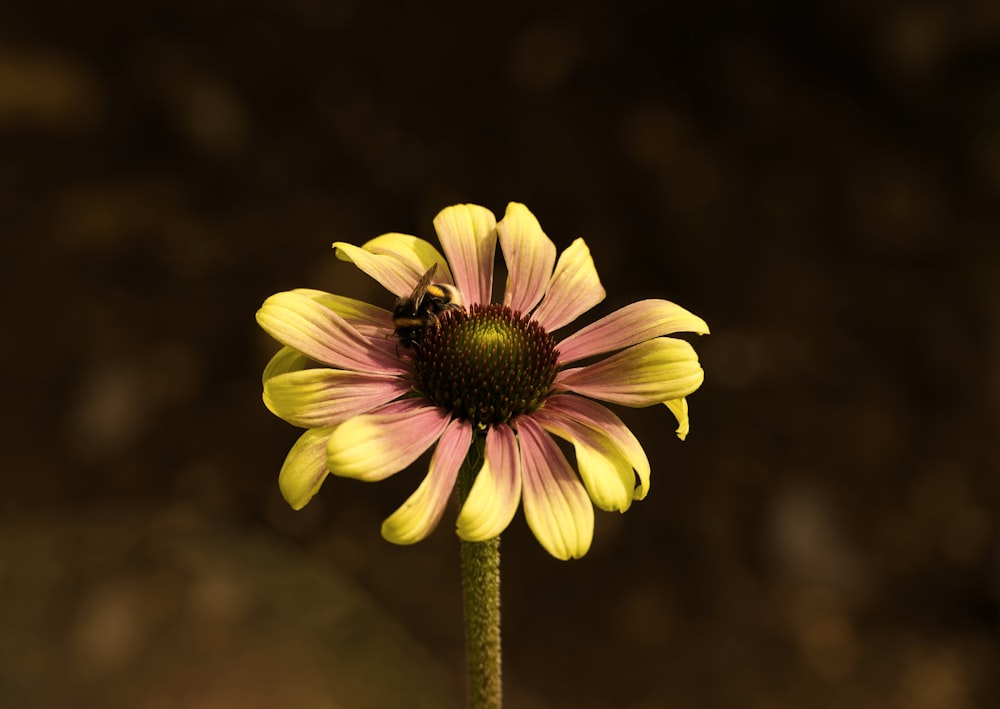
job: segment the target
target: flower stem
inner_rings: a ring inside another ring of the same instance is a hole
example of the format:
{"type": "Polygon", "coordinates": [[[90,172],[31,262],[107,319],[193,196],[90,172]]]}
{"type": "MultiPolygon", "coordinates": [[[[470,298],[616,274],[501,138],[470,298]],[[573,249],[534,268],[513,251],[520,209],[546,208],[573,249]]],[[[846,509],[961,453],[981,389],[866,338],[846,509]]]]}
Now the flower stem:
{"type": "MultiPolygon", "coordinates": [[[[461,559],[464,609],[469,709],[501,709],[500,586],[499,555],[500,536],[481,542],[461,541],[461,559]]],[[[464,504],[483,461],[484,438],[478,434],[459,473],[457,489],[459,504],[464,504]]]]}

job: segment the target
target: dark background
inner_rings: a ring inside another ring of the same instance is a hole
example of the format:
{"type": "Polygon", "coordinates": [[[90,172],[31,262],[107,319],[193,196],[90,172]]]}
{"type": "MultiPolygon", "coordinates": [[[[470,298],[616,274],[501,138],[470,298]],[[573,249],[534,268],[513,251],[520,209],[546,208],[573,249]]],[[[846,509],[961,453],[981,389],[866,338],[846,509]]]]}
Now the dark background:
{"type": "Polygon", "coordinates": [[[400,549],[379,539],[379,524],[419,483],[420,467],[375,486],[333,478],[305,510],[294,514],[278,496],[277,470],[297,433],[260,404],[260,371],[277,346],[254,325],[254,311],[268,294],[293,287],[319,288],[390,306],[392,297],[334,256],[328,245],[397,230],[432,237],[431,218],[444,205],[470,200],[502,213],[509,199],[527,203],[560,249],[584,236],[609,294],[595,317],[641,297],[666,297],[706,318],[714,334],[696,341],[708,378],[691,401],[692,435],[681,444],[665,409],[621,412],[645,445],[654,469],[650,496],[623,516],[598,512],[595,544],[585,559],[564,564],[545,555],[518,515],[503,541],[505,684],[509,707],[622,707],[959,709],[992,706],[998,689],[997,540],[1000,367],[1000,8],[996,3],[833,2],[413,4],[401,9],[353,0],[274,3],[16,3],[0,9],[0,222],[5,368],[0,454],[0,705],[15,707],[417,706],[418,686],[430,687],[425,706],[460,705],[462,649],[454,510],[424,543],[400,549]],[[337,614],[348,598],[367,610],[337,614]]]}

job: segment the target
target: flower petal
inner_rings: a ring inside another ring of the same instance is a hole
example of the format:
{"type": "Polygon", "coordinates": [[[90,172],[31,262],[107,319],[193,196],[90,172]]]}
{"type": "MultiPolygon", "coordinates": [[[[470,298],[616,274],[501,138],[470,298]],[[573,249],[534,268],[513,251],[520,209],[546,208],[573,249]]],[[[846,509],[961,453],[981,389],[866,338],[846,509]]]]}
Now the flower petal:
{"type": "Polygon", "coordinates": [[[633,495],[634,499],[643,499],[649,490],[650,468],[649,462],[640,442],[620,418],[606,407],[592,400],[571,394],[557,394],[548,397],[543,408],[534,415],[550,416],[554,414],[577,421],[607,437],[614,445],[618,451],[631,465],[639,479],[639,484],[635,488],[633,495]]]}
{"type": "Polygon", "coordinates": [[[583,328],[559,343],[560,362],[567,363],[595,355],[620,349],[661,336],[679,332],[693,332],[699,334],[707,334],[709,329],[705,321],[670,301],[650,299],[630,304],[583,328]]]}
{"type": "Polygon", "coordinates": [[[544,298],[533,316],[547,331],[551,332],[573,321],[579,316],[604,300],[606,293],[600,282],[590,251],[583,239],[578,238],[560,255],[553,274],[547,286],[544,298]]]}
{"type": "Polygon", "coordinates": [[[539,302],[552,275],[556,251],[555,245],[543,232],[537,219],[523,204],[513,202],[508,205],[504,218],[497,225],[498,236],[508,271],[503,303],[518,312],[527,313],[539,302]]]}
{"type": "Polygon", "coordinates": [[[678,422],[678,427],[676,430],[676,434],[681,441],[685,440],[690,428],[688,413],[688,404],[686,398],[681,398],[663,402],[673,414],[678,422]]]}
{"type": "Polygon", "coordinates": [[[369,336],[382,337],[393,330],[392,313],[385,309],[362,301],[317,290],[301,288],[291,291],[304,295],[320,303],[344,319],[361,334],[369,336]]]}
{"type": "Polygon", "coordinates": [[[484,541],[496,537],[511,523],[520,501],[522,485],[520,460],[517,441],[512,430],[506,425],[492,426],[487,433],[484,464],[478,473],[468,496],[459,514],[456,533],[463,539],[469,541],[484,541]]]}
{"type": "Polygon", "coordinates": [[[305,506],[318,491],[327,475],[326,455],[327,441],[333,427],[322,427],[308,430],[300,436],[287,455],[279,474],[278,484],[283,497],[293,509],[298,510],[305,506]]]}
{"type": "Polygon", "coordinates": [[[444,252],[453,269],[454,281],[467,304],[489,303],[491,299],[496,240],[496,218],[490,210],[475,204],[460,204],[442,210],[434,219],[434,225],[444,252]]]}
{"type": "Polygon", "coordinates": [[[609,439],[592,429],[572,421],[553,419],[539,421],[545,430],[569,442],[574,446],[578,471],[592,501],[603,510],[625,512],[631,504],[635,487],[635,477],[632,467],[614,446],[609,439]]]}
{"type": "Polygon", "coordinates": [[[311,289],[296,289],[290,292],[304,295],[323,305],[344,319],[356,330],[368,339],[367,348],[381,352],[383,360],[387,359],[394,362],[399,359],[398,340],[392,337],[395,329],[392,313],[386,309],[358,300],[311,289]]]}
{"type": "Polygon", "coordinates": [[[668,337],[660,337],[635,345],[591,365],[560,371],[556,376],[554,387],[605,401],[633,407],[643,407],[686,396],[697,390],[705,377],[693,347],[687,341],[668,337]]]}
{"type": "Polygon", "coordinates": [[[558,395],[549,399],[544,407],[532,415],[544,429],[574,445],[579,473],[595,505],[605,510],[615,510],[623,512],[630,507],[632,499],[643,499],[648,491],[650,469],[648,461],[637,439],[614,414],[596,402],[570,395],[558,395]],[[582,411],[583,415],[573,414],[574,409],[582,411]]]}
{"type": "Polygon", "coordinates": [[[376,237],[363,244],[364,249],[372,253],[394,256],[408,266],[418,278],[426,272],[432,264],[437,263],[438,267],[435,273],[435,281],[451,284],[455,284],[448,263],[439,250],[428,241],[422,238],[407,234],[397,233],[388,233],[376,237]]]}
{"type": "Polygon", "coordinates": [[[373,347],[371,340],[363,336],[340,316],[322,304],[303,294],[292,292],[281,292],[268,298],[257,313],[257,321],[265,331],[284,345],[291,347],[312,359],[337,368],[384,374],[403,373],[405,369],[401,360],[390,353],[388,348],[373,347]]]}
{"type": "Polygon", "coordinates": [[[265,384],[270,379],[281,374],[302,370],[307,368],[313,363],[310,359],[291,347],[283,346],[271,359],[265,367],[262,376],[262,380],[265,384]]]}
{"type": "Polygon", "coordinates": [[[344,242],[335,242],[333,246],[339,259],[352,262],[361,270],[373,278],[398,297],[404,297],[409,295],[419,279],[434,262],[438,264],[434,279],[439,282],[452,283],[451,273],[445,260],[438,250],[428,242],[415,236],[396,233],[390,233],[376,237],[360,247],[344,242]]]}
{"type": "Polygon", "coordinates": [[[333,247],[338,258],[349,261],[375,280],[389,291],[398,297],[402,297],[408,294],[416,281],[413,277],[413,271],[396,257],[380,254],[373,254],[360,247],[344,242],[334,242],[333,247]]]}
{"type": "Polygon", "coordinates": [[[446,506],[460,468],[468,452],[472,438],[471,423],[453,419],[442,435],[430,463],[428,473],[418,488],[401,507],[383,522],[381,533],[386,540],[398,544],[412,544],[425,538],[437,525],[446,506]]]}
{"type": "Polygon", "coordinates": [[[406,380],[398,377],[377,375],[322,368],[284,373],[265,381],[263,396],[264,403],[271,412],[291,424],[307,428],[340,424],[352,417],[369,412],[410,392],[411,384],[406,380]]]}
{"type": "Polygon", "coordinates": [[[582,557],[588,550],[593,539],[594,517],[593,506],[582,484],[551,437],[527,416],[517,419],[521,455],[523,486],[522,496],[526,521],[541,545],[552,555],[563,560],[582,557]]]}
{"type": "Polygon", "coordinates": [[[410,465],[439,438],[450,420],[450,414],[419,399],[407,399],[391,403],[374,412],[352,418],[334,428],[329,438],[327,450],[327,466],[332,474],[367,481],[377,481],[390,476],[410,465]]]}

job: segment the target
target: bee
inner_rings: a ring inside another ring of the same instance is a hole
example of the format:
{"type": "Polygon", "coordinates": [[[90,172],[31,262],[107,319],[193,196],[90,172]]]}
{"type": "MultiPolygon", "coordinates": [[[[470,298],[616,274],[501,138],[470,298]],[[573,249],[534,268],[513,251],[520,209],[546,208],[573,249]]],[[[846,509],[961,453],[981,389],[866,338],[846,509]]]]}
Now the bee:
{"type": "Polygon", "coordinates": [[[429,327],[437,325],[438,315],[449,310],[464,310],[464,302],[460,291],[452,285],[431,282],[438,266],[435,262],[421,278],[409,296],[397,298],[393,313],[394,331],[401,345],[410,349],[419,345],[423,332],[429,327]]]}

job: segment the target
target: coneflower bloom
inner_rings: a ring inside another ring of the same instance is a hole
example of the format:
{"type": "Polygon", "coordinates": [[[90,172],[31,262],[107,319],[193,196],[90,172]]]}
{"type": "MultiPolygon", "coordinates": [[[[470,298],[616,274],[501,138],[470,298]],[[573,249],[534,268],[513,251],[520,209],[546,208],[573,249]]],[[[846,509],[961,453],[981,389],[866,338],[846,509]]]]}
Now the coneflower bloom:
{"type": "Polygon", "coordinates": [[[457,534],[466,541],[487,541],[503,532],[521,503],[527,523],[542,546],[557,559],[580,557],[590,548],[594,524],[594,508],[622,511],[649,492],[650,465],[639,441],[615,413],[597,401],[633,407],[666,404],[678,422],[677,434],[682,440],[688,432],[687,396],[700,387],[704,374],[692,345],[670,335],[678,332],[709,333],[705,321],[671,302],[653,299],[632,303],[567,336],[554,334],[603,300],[605,294],[586,243],[578,238],[560,256],[532,213],[522,204],[510,203],[500,223],[487,208],[459,204],[442,210],[433,221],[444,256],[427,240],[392,232],[360,246],[335,242],[336,255],[351,262],[399,298],[409,298],[420,278],[434,266],[434,281],[457,287],[466,306],[436,315],[411,346],[401,346],[390,310],[338,295],[303,288],[270,296],[256,314],[259,325],[284,346],[265,367],[263,399],[274,415],[306,430],[293,446],[280,470],[278,487],[295,510],[307,504],[329,474],[367,481],[382,480],[408,467],[423,453],[434,447],[426,476],[411,496],[382,525],[382,535],[393,543],[408,544],[424,539],[440,521],[462,464],[471,453],[480,467],[457,519],[457,534]],[[491,303],[497,240],[508,271],[501,302],[491,303]],[[551,436],[566,440],[575,450],[574,468],[551,436]]]}

